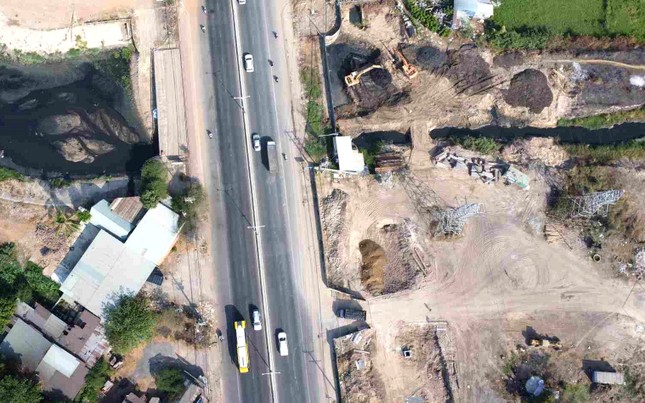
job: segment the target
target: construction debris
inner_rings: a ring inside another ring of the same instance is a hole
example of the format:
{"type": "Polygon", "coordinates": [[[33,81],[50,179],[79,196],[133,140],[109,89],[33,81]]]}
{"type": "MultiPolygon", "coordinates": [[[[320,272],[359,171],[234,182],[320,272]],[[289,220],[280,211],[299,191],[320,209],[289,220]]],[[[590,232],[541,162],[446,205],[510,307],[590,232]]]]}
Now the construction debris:
{"type": "Polygon", "coordinates": [[[572,214],[573,217],[577,217],[590,218],[596,215],[606,216],[608,213],[609,206],[614,204],[623,196],[624,192],[623,190],[608,190],[608,191],[589,193],[572,199],[574,206],[574,210],[572,214]]]}
{"type": "Polygon", "coordinates": [[[458,154],[441,150],[432,160],[435,165],[439,167],[448,167],[460,170],[466,170],[471,177],[479,179],[484,183],[488,184],[496,182],[504,177],[504,183],[508,185],[513,184],[525,190],[529,190],[529,180],[528,176],[504,161],[498,160],[493,163],[488,163],[485,159],[477,157],[468,158],[459,156],[458,154]]]}
{"type": "Polygon", "coordinates": [[[448,235],[459,235],[462,231],[468,219],[473,216],[481,213],[481,204],[465,204],[456,208],[445,209],[440,215],[439,220],[439,224],[437,230],[438,233],[448,235]]]}

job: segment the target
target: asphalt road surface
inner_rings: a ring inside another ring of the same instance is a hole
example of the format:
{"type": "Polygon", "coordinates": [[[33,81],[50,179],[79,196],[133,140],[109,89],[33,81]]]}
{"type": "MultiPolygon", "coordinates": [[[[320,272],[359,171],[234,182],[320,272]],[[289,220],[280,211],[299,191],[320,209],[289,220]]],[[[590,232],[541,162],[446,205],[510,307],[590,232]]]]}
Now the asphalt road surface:
{"type": "Polygon", "coordinates": [[[280,402],[307,402],[319,400],[317,378],[308,354],[315,337],[302,308],[305,301],[296,285],[298,252],[293,246],[296,222],[290,217],[289,206],[295,202],[289,190],[294,186],[284,166],[286,159],[291,158],[285,131],[290,127],[288,97],[284,96],[273,76],[286,77],[280,41],[273,35],[280,10],[274,10],[270,0],[248,0],[244,6],[229,0],[207,0],[205,4],[208,11],[203,17],[209,57],[203,62],[208,64],[206,82],[214,86],[214,100],[206,106],[209,116],[206,126],[213,129],[214,138],[208,141],[209,192],[212,202],[214,262],[218,271],[218,296],[225,309],[227,343],[223,350],[223,371],[224,401],[269,402],[274,398],[280,402]],[[233,320],[247,320],[247,334],[250,346],[250,372],[241,375],[237,368],[233,320]],[[278,173],[269,173],[265,144],[270,138],[278,143],[278,173]],[[255,73],[244,73],[240,82],[239,68],[243,53],[251,53],[255,60],[255,73]],[[277,352],[276,333],[282,329],[288,334],[289,356],[281,357],[277,352]],[[252,331],[249,312],[257,306],[263,314],[263,331],[252,331]],[[262,139],[262,152],[253,151],[250,134],[259,133],[262,139]],[[261,286],[258,262],[262,265],[265,288],[261,286]],[[253,198],[258,202],[253,211],[253,198]]]}

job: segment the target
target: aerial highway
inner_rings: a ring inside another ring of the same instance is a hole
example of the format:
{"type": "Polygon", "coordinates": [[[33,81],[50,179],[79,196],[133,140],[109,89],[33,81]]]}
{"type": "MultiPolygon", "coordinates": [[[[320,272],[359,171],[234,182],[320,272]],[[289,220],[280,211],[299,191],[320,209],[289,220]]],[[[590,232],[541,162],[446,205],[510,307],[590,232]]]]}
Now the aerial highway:
{"type": "Polygon", "coordinates": [[[320,371],[311,358],[312,346],[318,335],[312,326],[305,307],[308,302],[298,280],[309,267],[303,267],[297,233],[299,225],[292,210],[297,204],[295,189],[297,185],[289,167],[293,160],[288,133],[293,127],[288,87],[279,79],[288,80],[283,46],[280,37],[280,11],[269,0],[249,0],[244,4],[228,0],[207,0],[203,5],[202,49],[208,54],[203,59],[206,76],[203,82],[212,88],[212,96],[204,107],[208,115],[205,124],[214,135],[207,142],[208,192],[211,199],[212,235],[214,264],[218,279],[217,296],[224,310],[221,320],[226,339],[222,350],[223,358],[222,381],[225,401],[261,402],[308,402],[320,400],[320,371]],[[248,373],[240,373],[237,367],[234,322],[241,320],[251,321],[251,311],[257,307],[262,312],[263,328],[258,332],[247,326],[250,365],[248,373]],[[266,148],[268,141],[276,141],[279,167],[270,173],[266,148]],[[277,334],[280,330],[288,334],[289,355],[280,357],[277,348],[277,334]],[[254,72],[244,71],[243,55],[253,54],[254,72]],[[262,151],[254,151],[251,138],[255,132],[261,136],[262,151]]]}

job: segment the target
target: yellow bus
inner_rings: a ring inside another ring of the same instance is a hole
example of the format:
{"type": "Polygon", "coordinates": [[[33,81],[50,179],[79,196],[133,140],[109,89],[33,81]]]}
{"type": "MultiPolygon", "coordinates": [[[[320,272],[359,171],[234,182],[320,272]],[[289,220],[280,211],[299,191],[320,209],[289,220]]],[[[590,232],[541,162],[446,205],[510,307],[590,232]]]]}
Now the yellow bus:
{"type": "Polygon", "coordinates": [[[246,325],[245,321],[235,321],[234,324],[236,335],[237,353],[237,357],[239,368],[240,373],[247,373],[249,368],[249,354],[248,347],[246,339],[245,330],[246,325]]]}

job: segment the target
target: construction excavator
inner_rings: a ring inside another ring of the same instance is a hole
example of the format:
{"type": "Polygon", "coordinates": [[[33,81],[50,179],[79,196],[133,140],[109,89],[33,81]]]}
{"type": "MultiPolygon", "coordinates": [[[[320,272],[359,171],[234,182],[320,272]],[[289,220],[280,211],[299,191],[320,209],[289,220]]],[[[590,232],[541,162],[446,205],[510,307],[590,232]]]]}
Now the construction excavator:
{"type": "Polygon", "coordinates": [[[345,82],[348,87],[351,87],[359,84],[361,76],[375,69],[383,69],[383,66],[379,65],[371,65],[359,71],[354,71],[349,74],[345,76],[345,82]]]}
{"type": "Polygon", "coordinates": [[[418,75],[418,71],[417,71],[416,67],[409,63],[407,59],[400,50],[396,49],[394,51],[399,60],[401,64],[401,67],[404,73],[408,79],[412,79],[418,75]]]}

